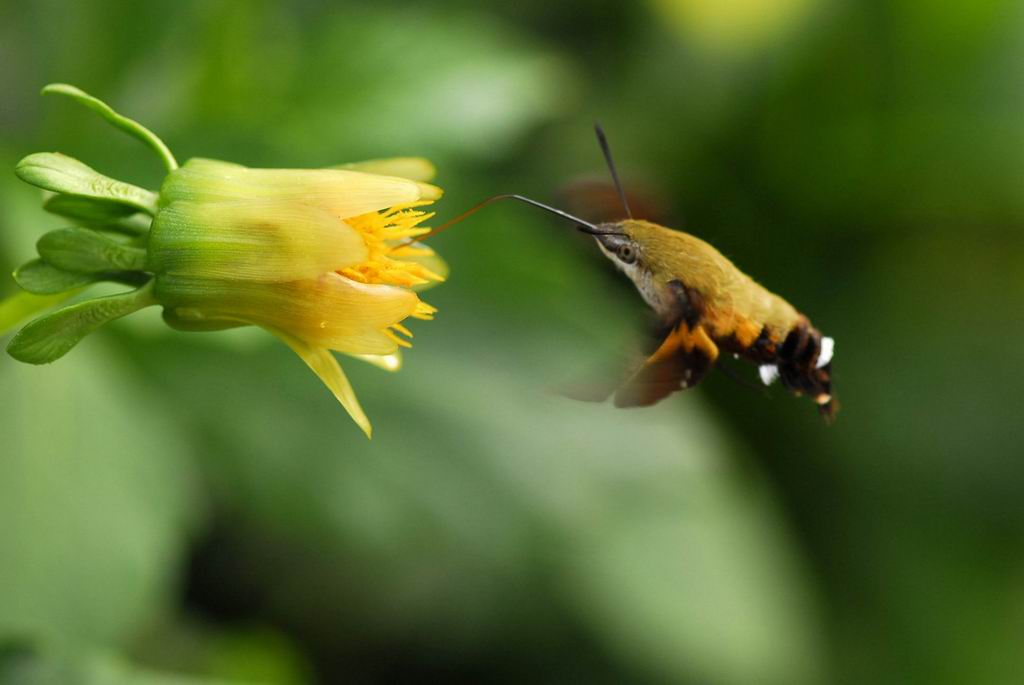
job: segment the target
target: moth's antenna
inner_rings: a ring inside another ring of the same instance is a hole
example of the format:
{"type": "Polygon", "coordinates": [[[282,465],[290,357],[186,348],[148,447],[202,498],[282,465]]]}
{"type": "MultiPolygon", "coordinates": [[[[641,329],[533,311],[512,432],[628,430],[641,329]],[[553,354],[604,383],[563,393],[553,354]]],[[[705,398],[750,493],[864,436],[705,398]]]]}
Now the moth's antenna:
{"type": "Polygon", "coordinates": [[[607,139],[601,124],[597,122],[594,127],[597,138],[611,175],[616,189],[626,214],[629,219],[633,218],[623,187],[619,179],[607,139]]]}
{"type": "Polygon", "coordinates": [[[579,230],[592,235],[603,235],[607,231],[602,231],[598,226],[573,215],[540,202],[517,194],[503,194],[490,197],[484,200],[463,213],[437,227],[427,234],[416,239],[421,240],[431,237],[464,220],[486,206],[496,201],[508,199],[516,200],[544,210],[576,224],[579,230]]]}

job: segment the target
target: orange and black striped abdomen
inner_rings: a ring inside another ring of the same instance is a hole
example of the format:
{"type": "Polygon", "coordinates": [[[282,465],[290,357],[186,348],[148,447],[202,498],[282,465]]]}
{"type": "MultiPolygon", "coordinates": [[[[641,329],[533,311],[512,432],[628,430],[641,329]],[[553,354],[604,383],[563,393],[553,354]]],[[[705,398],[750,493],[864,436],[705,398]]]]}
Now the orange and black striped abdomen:
{"type": "Polygon", "coordinates": [[[834,419],[838,406],[832,390],[831,375],[832,355],[830,339],[823,338],[821,333],[804,317],[800,323],[788,332],[781,345],[777,347],[776,359],[772,362],[777,368],[781,382],[794,393],[808,395],[818,404],[820,413],[829,421],[834,419]],[[828,350],[823,346],[828,339],[828,350]]]}
{"type": "Polygon", "coordinates": [[[819,405],[819,410],[827,420],[833,419],[838,407],[831,389],[831,364],[833,341],[811,325],[808,319],[784,299],[768,290],[742,272],[713,248],[706,248],[708,262],[716,264],[714,284],[718,287],[705,294],[696,292],[694,287],[686,287],[678,280],[669,284],[687,304],[682,307],[692,321],[699,318],[702,326],[707,329],[716,345],[724,351],[736,354],[758,364],[762,381],[769,384],[778,378],[793,394],[810,396],[819,405]]]}
{"type": "Polygon", "coordinates": [[[802,314],[796,324],[786,331],[773,331],[767,326],[763,326],[755,340],[748,345],[741,343],[735,335],[721,341],[720,346],[759,365],[762,380],[768,385],[778,378],[786,388],[797,395],[808,395],[818,404],[820,413],[829,421],[834,419],[838,406],[832,390],[831,374],[832,340],[823,336],[802,314]]]}

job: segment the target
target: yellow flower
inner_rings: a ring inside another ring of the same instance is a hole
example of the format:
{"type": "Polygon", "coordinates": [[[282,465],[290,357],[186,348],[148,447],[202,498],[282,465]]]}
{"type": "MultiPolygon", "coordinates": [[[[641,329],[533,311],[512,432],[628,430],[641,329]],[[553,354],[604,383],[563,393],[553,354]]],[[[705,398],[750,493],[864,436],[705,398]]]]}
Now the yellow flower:
{"type": "Polygon", "coordinates": [[[379,160],[340,168],[307,170],[254,169],[215,160],[195,159],[169,174],[160,191],[159,205],[149,237],[147,270],[155,274],[154,298],[164,306],[165,321],[182,330],[208,330],[246,324],[260,325],[285,341],[323,381],[369,437],[372,428],[332,351],[342,352],[394,372],[402,363],[397,348],[410,346],[411,332],[402,322],[408,318],[431,320],[436,310],[420,300],[416,291],[446,279],[446,265],[432,250],[414,239],[430,231],[419,224],[433,216],[422,209],[441,196],[441,189],[427,183],[434,167],[422,159],[379,160]]]}
{"type": "Polygon", "coordinates": [[[422,209],[440,197],[442,190],[428,183],[434,175],[434,165],[420,157],[374,160],[326,169],[255,169],[221,161],[195,158],[181,167],[168,147],[153,132],[80,89],[67,84],[49,84],[42,91],[71,98],[146,145],[159,156],[168,172],[158,193],[105,176],[76,159],[57,153],[34,153],[21,160],[14,171],[23,180],[52,194],[43,207],[76,225],[51,231],[37,242],[38,257],[23,264],[13,276],[25,293],[0,303],[0,334],[26,317],[54,305],[102,280],[133,286],[129,290],[60,307],[26,324],[7,345],[8,354],[25,363],[47,364],[63,356],[101,325],[150,306],[161,305],[166,322],[180,330],[205,331],[252,324],[264,327],[286,342],[331,390],[368,437],[372,429],[332,351],[342,352],[394,372],[401,367],[400,347],[409,347],[412,333],[402,322],[411,317],[429,321],[437,310],[420,300],[417,292],[447,277],[445,262],[415,238],[430,231],[419,225],[431,216],[422,209]]]}

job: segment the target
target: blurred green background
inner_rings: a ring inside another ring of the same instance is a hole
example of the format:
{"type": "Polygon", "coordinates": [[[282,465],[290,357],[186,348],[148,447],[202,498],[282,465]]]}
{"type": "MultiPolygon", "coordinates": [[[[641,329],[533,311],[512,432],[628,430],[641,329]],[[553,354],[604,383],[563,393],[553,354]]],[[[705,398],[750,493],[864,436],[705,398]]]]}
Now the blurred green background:
{"type": "MultiPolygon", "coordinates": [[[[720,374],[650,410],[621,411],[560,398],[551,387],[627,344],[645,320],[640,298],[589,244],[557,221],[519,205],[497,205],[432,242],[453,267],[450,281],[426,295],[441,310],[436,322],[415,324],[415,347],[397,376],[349,360],[344,364],[377,430],[369,443],[312,374],[284,346],[257,330],[194,335],[170,332],[150,310],[107,327],[51,367],[0,363],[0,683],[34,684],[375,683],[381,682],[806,683],[1012,683],[1024,674],[1024,447],[1024,5],[1014,0],[944,3],[909,0],[753,0],[329,2],[0,2],[0,169],[42,149],[70,153],[109,175],[156,188],[162,175],[155,157],[72,102],[37,95],[47,81],[76,83],[157,131],[181,159],[205,155],[257,166],[319,166],[388,155],[422,154],[436,160],[447,195],[437,206],[440,221],[495,192],[519,192],[557,203],[567,181],[605,174],[590,123],[604,122],[628,186],[659,199],[666,220],[706,238],[836,337],[835,384],[843,404],[836,426],[823,426],[809,401],[748,391],[720,374]]],[[[38,191],[0,173],[0,265],[7,272],[32,255],[34,240],[61,221],[40,211],[38,191]]]]}

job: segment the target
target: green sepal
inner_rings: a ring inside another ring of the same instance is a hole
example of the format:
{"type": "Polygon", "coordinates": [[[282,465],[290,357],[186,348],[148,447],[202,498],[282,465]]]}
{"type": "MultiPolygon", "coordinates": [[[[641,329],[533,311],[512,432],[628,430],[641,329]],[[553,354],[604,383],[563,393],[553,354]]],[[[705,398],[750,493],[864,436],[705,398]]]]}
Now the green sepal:
{"type": "Polygon", "coordinates": [[[43,205],[44,210],[70,220],[76,224],[91,228],[107,228],[136,235],[147,233],[153,218],[139,213],[136,208],[117,202],[107,200],[64,194],[56,194],[46,199],[43,205]]]}
{"type": "Polygon", "coordinates": [[[97,229],[104,229],[132,236],[144,240],[148,234],[154,217],[141,213],[137,213],[118,220],[110,222],[88,226],[97,229]]]}
{"type": "Polygon", "coordinates": [[[7,346],[8,354],[20,361],[33,364],[44,364],[52,362],[64,355],[86,336],[104,324],[155,303],[152,297],[152,282],[141,288],[130,292],[87,300],[68,306],[34,320],[19,331],[7,346]]]}
{"type": "Polygon", "coordinates": [[[194,318],[179,315],[177,308],[165,307],[162,314],[165,323],[173,329],[185,332],[211,332],[247,326],[252,324],[242,321],[227,319],[216,319],[194,318]]]}
{"type": "Polygon", "coordinates": [[[15,174],[25,182],[47,190],[79,197],[103,200],[129,206],[152,215],[156,212],[158,196],[153,192],[103,175],[76,159],[59,153],[34,153],[22,159],[15,167],[15,174]]]}
{"type": "Polygon", "coordinates": [[[25,291],[38,295],[48,295],[61,293],[88,285],[102,278],[101,274],[92,274],[71,272],[60,269],[40,259],[36,259],[26,263],[17,269],[13,275],[15,281],[25,291]]]}
{"type": "Polygon", "coordinates": [[[157,135],[141,124],[118,113],[106,103],[74,86],[67,84],[56,83],[47,85],[41,90],[42,94],[57,94],[67,96],[99,114],[112,125],[141,141],[157,153],[168,170],[175,170],[178,165],[172,153],[166,145],[157,135]]]}
{"type": "Polygon", "coordinates": [[[126,244],[96,230],[78,227],[54,230],[44,235],[37,243],[37,251],[44,260],[58,269],[81,273],[93,273],[109,271],[140,271],[145,269],[146,255],[145,249],[126,244]]]}

